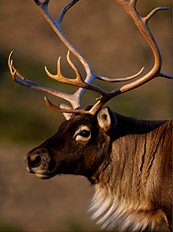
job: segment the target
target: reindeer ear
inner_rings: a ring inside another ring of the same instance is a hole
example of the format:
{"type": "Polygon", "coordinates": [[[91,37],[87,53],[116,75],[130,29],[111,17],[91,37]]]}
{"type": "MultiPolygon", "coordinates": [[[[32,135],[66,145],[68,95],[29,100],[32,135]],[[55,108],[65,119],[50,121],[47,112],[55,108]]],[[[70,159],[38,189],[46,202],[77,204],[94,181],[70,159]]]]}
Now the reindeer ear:
{"type": "MultiPolygon", "coordinates": [[[[71,118],[72,114],[73,113],[63,113],[64,116],[66,120],[69,120],[71,118]]],[[[65,109],[70,109],[68,110],[73,109],[71,107],[65,104],[60,104],[60,108],[65,109]]]]}
{"type": "Polygon", "coordinates": [[[97,120],[100,127],[106,132],[108,132],[110,128],[116,126],[116,117],[114,112],[109,109],[111,108],[107,107],[103,107],[98,113],[97,116],[97,120]]]}

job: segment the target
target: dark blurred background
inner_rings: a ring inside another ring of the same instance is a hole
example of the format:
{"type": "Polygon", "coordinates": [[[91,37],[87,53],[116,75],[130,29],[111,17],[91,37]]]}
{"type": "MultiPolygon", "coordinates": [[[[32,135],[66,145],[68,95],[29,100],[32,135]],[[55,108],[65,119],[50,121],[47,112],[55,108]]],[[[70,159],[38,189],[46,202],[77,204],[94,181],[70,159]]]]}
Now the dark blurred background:
{"type": "MultiPolygon", "coordinates": [[[[48,78],[44,71],[45,64],[52,73],[56,73],[56,62],[59,56],[62,56],[62,71],[65,76],[73,78],[75,75],[67,63],[66,58],[67,49],[59,39],[38,10],[33,1],[29,0],[22,1],[18,0],[0,0],[0,87],[1,91],[0,110],[0,218],[0,231],[95,231],[99,229],[90,219],[90,215],[86,211],[95,190],[85,178],[72,176],[58,176],[47,181],[43,181],[25,171],[24,156],[29,150],[38,145],[56,132],[59,126],[64,120],[63,115],[52,111],[45,104],[43,98],[45,94],[16,84],[11,79],[7,64],[8,56],[11,50],[15,51],[13,57],[17,69],[25,76],[34,81],[65,92],[74,92],[75,88],[60,84],[48,78]]],[[[64,20],[62,26],[65,33],[74,46],[82,53],[89,62],[95,73],[112,78],[129,76],[137,72],[144,66],[144,74],[151,69],[154,61],[152,53],[148,45],[132,21],[119,5],[113,1],[101,0],[81,0],[69,11],[64,20]]],[[[171,117],[171,96],[172,84],[170,80],[159,77],[137,89],[119,96],[110,101],[107,105],[120,114],[146,119],[167,119],[171,117]]],[[[156,6],[169,6],[170,10],[158,12],[148,23],[160,48],[163,60],[162,72],[171,74],[172,48],[171,29],[171,0],[166,0],[138,0],[137,8],[143,17],[156,6]]],[[[62,8],[68,1],[66,0],[57,1],[51,0],[49,9],[55,19],[62,8]]],[[[82,105],[95,103],[96,95],[89,91],[83,96],[82,105]]],[[[120,85],[114,84],[106,84],[95,80],[95,84],[102,86],[109,91],[120,85]]],[[[71,56],[72,60],[76,63],[85,77],[85,72],[75,57],[71,56]]],[[[48,96],[57,106],[63,101],[52,96],[48,96]]]]}

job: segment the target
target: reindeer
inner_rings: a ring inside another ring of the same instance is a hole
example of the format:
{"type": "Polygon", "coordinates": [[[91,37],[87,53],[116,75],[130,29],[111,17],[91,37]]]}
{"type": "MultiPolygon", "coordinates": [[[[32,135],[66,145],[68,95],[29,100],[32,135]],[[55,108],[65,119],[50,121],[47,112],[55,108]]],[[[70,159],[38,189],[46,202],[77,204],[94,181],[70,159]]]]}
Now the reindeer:
{"type": "Polygon", "coordinates": [[[11,52],[8,62],[12,77],[19,84],[39,90],[67,100],[73,107],[62,105],[58,107],[53,104],[45,97],[46,104],[52,109],[65,115],[66,120],[60,127],[57,133],[40,145],[29,152],[26,156],[25,160],[27,170],[42,179],[47,179],[59,174],[72,174],[85,176],[91,183],[95,185],[95,194],[89,210],[93,212],[92,219],[97,219],[103,230],[105,228],[112,229],[119,225],[120,230],[130,229],[132,231],[149,231],[156,230],[165,223],[171,229],[171,214],[172,210],[171,205],[172,197],[171,186],[172,184],[171,143],[172,121],[161,121],[141,120],[123,116],[113,111],[108,107],[103,105],[112,98],[123,93],[134,89],[159,76],[165,78],[172,79],[172,76],[162,73],[161,68],[162,62],[160,50],[148,26],[148,21],[157,11],[168,9],[164,7],[156,8],[145,17],[140,16],[136,8],[137,0],[113,0],[117,3],[121,5],[134,22],[148,43],[154,55],[155,62],[153,68],[146,74],[136,80],[132,80],[141,74],[143,69],[135,75],[120,79],[112,79],[95,74],[87,61],[73,45],[69,41],[64,34],[61,28],[61,23],[66,13],[75,4],[80,0],[71,0],[62,10],[57,20],[53,19],[48,10],[49,0],[42,2],[39,0],[34,0],[38,8],[59,37],[68,49],[67,57],[67,61],[74,71],[76,75],[75,79],[66,78],[61,74],[60,57],[57,63],[57,74],[53,75],[45,68],[47,75],[51,78],[63,83],[73,85],[80,88],[73,94],[62,93],[58,91],[41,85],[27,79],[20,74],[14,66],[11,52]],[[99,87],[91,83],[96,79],[108,82],[131,81],[121,87],[108,92],[99,87]],[[81,106],[81,97],[87,89],[91,90],[102,95],[93,106],[81,106]],[[86,77],[84,81],[78,69],[73,63],[70,58],[70,52],[72,52],[82,64],[86,72],[86,77]]]}

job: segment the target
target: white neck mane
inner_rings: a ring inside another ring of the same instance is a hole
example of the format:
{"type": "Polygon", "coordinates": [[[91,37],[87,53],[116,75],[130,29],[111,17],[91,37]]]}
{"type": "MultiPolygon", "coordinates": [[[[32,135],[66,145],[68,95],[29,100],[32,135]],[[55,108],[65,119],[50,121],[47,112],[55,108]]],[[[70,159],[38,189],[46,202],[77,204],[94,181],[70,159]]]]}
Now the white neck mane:
{"type": "Polygon", "coordinates": [[[93,212],[91,219],[93,220],[97,219],[97,224],[101,224],[101,230],[106,228],[111,230],[118,226],[121,231],[123,231],[128,228],[131,231],[142,231],[148,227],[149,227],[151,232],[153,230],[159,220],[163,222],[165,219],[165,215],[160,210],[156,211],[148,210],[148,206],[137,202],[131,202],[124,199],[116,194],[111,193],[108,188],[101,188],[98,183],[95,187],[96,190],[89,209],[89,212],[93,212]]]}

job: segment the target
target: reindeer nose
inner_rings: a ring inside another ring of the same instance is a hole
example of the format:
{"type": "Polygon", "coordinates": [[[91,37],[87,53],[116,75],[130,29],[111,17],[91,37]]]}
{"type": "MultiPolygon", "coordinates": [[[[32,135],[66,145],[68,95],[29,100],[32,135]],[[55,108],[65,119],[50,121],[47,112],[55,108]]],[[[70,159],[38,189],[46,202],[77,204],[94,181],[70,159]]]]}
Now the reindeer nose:
{"type": "Polygon", "coordinates": [[[31,172],[35,172],[37,170],[42,170],[46,169],[47,166],[50,161],[50,157],[48,153],[46,152],[30,152],[32,153],[27,154],[25,158],[26,168],[27,170],[31,172]]]}

